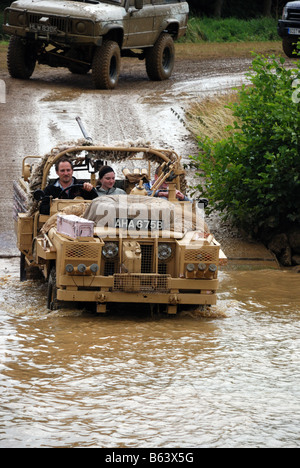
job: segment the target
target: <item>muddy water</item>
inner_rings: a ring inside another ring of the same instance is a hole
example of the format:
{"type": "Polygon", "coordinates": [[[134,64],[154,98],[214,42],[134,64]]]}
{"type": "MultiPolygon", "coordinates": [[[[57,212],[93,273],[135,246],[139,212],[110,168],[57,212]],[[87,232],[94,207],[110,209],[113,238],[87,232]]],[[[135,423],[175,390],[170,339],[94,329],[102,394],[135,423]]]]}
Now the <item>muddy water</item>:
{"type": "Polygon", "coordinates": [[[45,307],[45,287],[43,283],[18,283],[16,276],[17,264],[9,260],[0,279],[0,306],[1,386],[0,447],[275,447],[298,447],[300,443],[299,431],[300,413],[300,323],[299,274],[282,271],[229,271],[221,273],[221,290],[218,304],[212,317],[199,317],[183,316],[171,319],[151,315],[147,312],[139,313],[113,314],[106,317],[97,317],[83,310],[65,310],[47,313],[45,307]]]}

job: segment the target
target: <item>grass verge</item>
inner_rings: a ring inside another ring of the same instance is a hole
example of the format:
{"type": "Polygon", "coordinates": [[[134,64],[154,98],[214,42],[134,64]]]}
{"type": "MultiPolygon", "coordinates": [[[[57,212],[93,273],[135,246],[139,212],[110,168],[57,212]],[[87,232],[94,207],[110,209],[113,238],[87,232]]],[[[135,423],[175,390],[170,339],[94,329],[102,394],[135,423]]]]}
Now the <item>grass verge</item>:
{"type": "Polygon", "coordinates": [[[186,112],[185,118],[187,127],[190,131],[195,139],[201,138],[202,141],[207,137],[216,142],[229,137],[229,133],[226,129],[228,125],[233,126],[236,119],[233,115],[232,110],[226,107],[229,103],[236,102],[238,98],[236,90],[227,94],[212,97],[202,100],[196,101],[190,105],[186,112]]]}
{"type": "Polygon", "coordinates": [[[277,20],[273,18],[264,17],[253,19],[243,20],[235,18],[225,18],[219,19],[213,18],[197,17],[193,16],[189,18],[187,34],[183,41],[195,43],[204,42],[230,42],[269,41],[278,40],[279,37],[277,31],[277,20]]]}
{"type": "Polygon", "coordinates": [[[269,55],[273,54],[278,55],[283,55],[281,41],[266,41],[261,42],[218,43],[176,43],[176,59],[183,60],[195,60],[237,58],[251,58],[252,52],[265,55],[269,55]]]}

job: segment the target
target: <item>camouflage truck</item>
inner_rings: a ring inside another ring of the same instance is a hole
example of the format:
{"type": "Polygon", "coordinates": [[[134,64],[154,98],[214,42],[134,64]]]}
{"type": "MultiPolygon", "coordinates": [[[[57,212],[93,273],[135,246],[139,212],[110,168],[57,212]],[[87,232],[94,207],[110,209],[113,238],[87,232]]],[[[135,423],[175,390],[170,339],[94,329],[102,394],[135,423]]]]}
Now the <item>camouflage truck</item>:
{"type": "Polygon", "coordinates": [[[203,210],[199,208],[199,201],[178,201],[175,189],[186,190],[185,173],[181,165],[181,158],[173,151],[138,145],[109,147],[97,146],[85,140],[84,144],[55,148],[43,158],[29,156],[23,160],[22,177],[14,184],[15,200],[15,222],[18,248],[21,254],[20,274],[23,281],[33,268],[39,269],[48,283],[47,307],[51,310],[58,308],[60,304],[71,302],[96,305],[97,313],[105,313],[111,303],[140,304],[143,311],[146,304],[159,307],[170,315],[188,307],[210,306],[216,304],[218,284],[218,270],[226,261],[226,257],[204,221],[203,210]],[[72,200],[50,198],[50,215],[41,214],[39,208],[45,188],[51,179],[51,169],[63,156],[73,162],[75,172],[84,170],[88,181],[95,187],[97,183],[97,172],[102,164],[124,165],[116,184],[125,191],[126,195],[105,195],[90,201],[81,199],[81,194],[72,200]],[[167,198],[157,198],[153,195],[166,180],[169,184],[167,198]],[[154,172],[159,174],[149,194],[145,189],[145,184],[154,177],[154,172]]]}
{"type": "Polygon", "coordinates": [[[188,2],[181,0],[36,0],[18,0],[5,10],[3,32],[11,36],[8,54],[8,67],[11,77],[28,80],[33,73],[37,62],[52,67],[67,67],[72,73],[87,74],[91,68],[94,86],[98,89],[114,89],[118,82],[122,57],[135,57],[146,62],[146,70],[150,80],[158,81],[168,79],[173,71],[175,56],[174,41],[186,33],[189,9],[188,2]]]}

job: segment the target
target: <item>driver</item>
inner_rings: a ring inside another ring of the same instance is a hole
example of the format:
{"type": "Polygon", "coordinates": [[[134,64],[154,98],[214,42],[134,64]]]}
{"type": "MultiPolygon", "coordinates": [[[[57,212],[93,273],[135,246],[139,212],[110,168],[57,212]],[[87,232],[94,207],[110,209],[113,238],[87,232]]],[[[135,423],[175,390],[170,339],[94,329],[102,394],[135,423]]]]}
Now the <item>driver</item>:
{"type": "MultiPolygon", "coordinates": [[[[72,187],[72,186],[80,183],[73,175],[73,165],[71,161],[65,158],[61,158],[55,165],[56,172],[59,178],[51,184],[46,187],[44,191],[45,197],[42,199],[40,207],[40,214],[50,215],[50,197],[57,198],[60,196],[62,191],[67,190],[62,194],[61,198],[66,199],[73,199],[77,196],[76,191],[71,191],[71,194],[67,189],[72,187]]],[[[92,200],[98,196],[94,190],[93,192],[93,185],[87,182],[85,182],[82,187],[83,193],[81,191],[80,196],[82,196],[87,200],[92,200]]]]}

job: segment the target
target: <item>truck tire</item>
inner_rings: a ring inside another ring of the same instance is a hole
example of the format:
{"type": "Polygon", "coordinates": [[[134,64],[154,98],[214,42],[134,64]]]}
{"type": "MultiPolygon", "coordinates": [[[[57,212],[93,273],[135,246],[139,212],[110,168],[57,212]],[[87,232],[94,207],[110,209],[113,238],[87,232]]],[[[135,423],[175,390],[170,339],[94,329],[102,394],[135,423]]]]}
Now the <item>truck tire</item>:
{"type": "Polygon", "coordinates": [[[149,50],[146,55],[146,69],[149,79],[153,81],[160,81],[168,79],[172,74],[174,66],[175,60],[175,48],[173,39],[170,34],[163,33],[159,38],[155,44],[154,47],[149,50]]]}
{"type": "Polygon", "coordinates": [[[25,80],[30,78],[34,71],[37,59],[37,55],[35,47],[31,44],[30,44],[25,40],[16,36],[12,36],[9,43],[7,59],[8,70],[12,78],[23,79],[25,80]]]}
{"type": "Polygon", "coordinates": [[[47,301],[47,308],[52,311],[56,310],[60,307],[59,306],[57,298],[56,274],[56,269],[57,268],[53,267],[50,272],[48,280],[47,301]]]}
{"type": "Polygon", "coordinates": [[[299,54],[299,50],[297,48],[296,40],[292,40],[288,38],[283,38],[282,44],[284,53],[285,53],[287,57],[296,59],[300,57],[299,56],[297,53],[298,52],[299,54]]]}
{"type": "Polygon", "coordinates": [[[119,77],[120,72],[121,60],[121,54],[119,45],[114,41],[104,41],[102,46],[97,48],[94,55],[92,67],[92,77],[94,85],[96,89],[114,89],[117,85],[119,77]]]}

